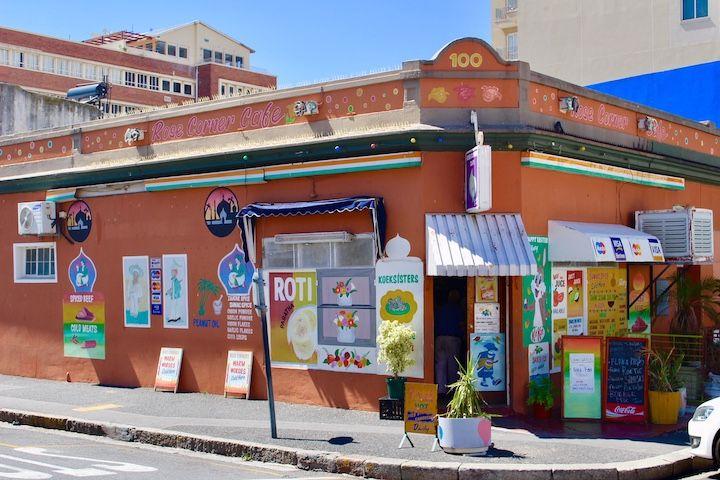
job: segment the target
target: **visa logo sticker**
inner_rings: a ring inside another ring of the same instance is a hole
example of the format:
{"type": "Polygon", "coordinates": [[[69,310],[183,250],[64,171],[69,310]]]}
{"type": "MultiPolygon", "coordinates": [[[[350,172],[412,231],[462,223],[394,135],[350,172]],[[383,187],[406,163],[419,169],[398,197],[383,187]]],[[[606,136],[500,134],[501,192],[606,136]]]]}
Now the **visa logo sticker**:
{"type": "Polygon", "coordinates": [[[623,244],[621,239],[617,237],[610,237],[611,242],[613,249],[614,255],[616,260],[621,261],[626,261],[626,256],[623,244]]]}

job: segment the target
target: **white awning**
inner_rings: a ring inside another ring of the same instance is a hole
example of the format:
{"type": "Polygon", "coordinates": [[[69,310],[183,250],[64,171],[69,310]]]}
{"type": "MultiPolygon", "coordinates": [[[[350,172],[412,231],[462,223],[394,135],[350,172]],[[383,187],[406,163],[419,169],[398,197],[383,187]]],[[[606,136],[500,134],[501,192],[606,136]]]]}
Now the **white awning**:
{"type": "Polygon", "coordinates": [[[661,245],[657,237],[631,228],[623,225],[552,221],[548,221],[549,252],[549,258],[551,262],[570,262],[587,263],[610,262],[664,262],[664,258],[661,245]]]}
{"type": "Polygon", "coordinates": [[[427,276],[514,276],[533,275],[537,273],[537,267],[520,214],[426,214],[427,276]]]}

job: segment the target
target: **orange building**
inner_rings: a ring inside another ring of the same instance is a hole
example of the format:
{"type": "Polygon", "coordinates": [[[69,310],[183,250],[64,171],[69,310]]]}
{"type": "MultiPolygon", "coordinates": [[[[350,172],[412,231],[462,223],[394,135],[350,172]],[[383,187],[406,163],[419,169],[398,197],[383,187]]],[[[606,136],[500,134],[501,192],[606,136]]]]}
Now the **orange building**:
{"type": "MultiPolygon", "coordinates": [[[[415,365],[406,374],[423,382],[435,382],[436,336],[458,334],[460,345],[485,361],[477,374],[488,401],[524,412],[529,374],[560,371],[561,335],[618,336],[668,330],[665,318],[643,328],[651,278],[671,273],[654,236],[635,230],[635,212],[668,209],[676,205],[720,209],[720,131],[534,73],[522,62],[504,62],[481,40],[466,38],[448,44],[433,60],[405,62],[400,70],[304,87],[199,103],[155,112],[0,139],[0,177],[2,278],[0,373],[128,386],[153,386],[161,346],[184,349],[179,390],[223,393],[227,350],[253,351],[251,398],[265,398],[261,330],[251,294],[254,270],[263,269],[276,396],[278,400],[374,410],[385,391],[385,368],[377,362],[376,334],[379,323],[395,318],[416,330],[415,365]],[[458,290],[462,311],[461,325],[447,327],[441,313],[451,290],[458,290]],[[384,259],[385,242],[398,234],[410,243],[408,260],[400,240],[391,249],[401,259],[384,259]],[[465,154],[476,145],[474,117],[484,146],[468,168],[465,154]],[[500,347],[489,347],[483,334],[494,334],[500,347]],[[19,221],[31,234],[20,235],[13,226],[19,221]],[[44,215],[56,219],[56,226],[44,225],[44,215]]],[[[714,273],[711,254],[691,269],[697,276],[714,273]]],[[[572,383],[581,391],[588,386],[577,376],[572,383]]]]}

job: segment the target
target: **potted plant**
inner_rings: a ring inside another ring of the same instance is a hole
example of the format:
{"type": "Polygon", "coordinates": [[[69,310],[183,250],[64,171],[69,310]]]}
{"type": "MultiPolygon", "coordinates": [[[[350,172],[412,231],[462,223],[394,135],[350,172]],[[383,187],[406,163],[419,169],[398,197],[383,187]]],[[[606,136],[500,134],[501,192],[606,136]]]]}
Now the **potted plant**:
{"type": "Polygon", "coordinates": [[[406,379],[399,375],[404,371],[415,364],[412,354],[414,347],[415,333],[411,328],[396,321],[382,321],[380,325],[377,339],[378,353],[378,362],[385,363],[387,371],[393,375],[387,379],[388,396],[393,399],[404,399],[404,387],[406,379]]]}
{"type": "Polygon", "coordinates": [[[552,383],[549,377],[538,377],[530,380],[528,387],[528,394],[527,405],[533,408],[533,416],[538,419],[549,419],[551,415],[551,410],[554,404],[554,399],[552,391],[552,383]]]}
{"type": "Polygon", "coordinates": [[[675,349],[657,351],[647,350],[649,369],[649,397],[650,419],[653,424],[677,424],[681,406],[681,396],[680,389],[682,385],[679,375],[684,356],[683,354],[675,354],[675,349]]]}
{"type": "MultiPolygon", "coordinates": [[[[717,295],[720,294],[720,279],[708,277],[698,281],[689,276],[685,269],[679,268],[670,281],[671,289],[663,293],[660,298],[669,298],[674,308],[674,313],[670,325],[671,332],[678,334],[696,334],[700,328],[700,320],[697,316],[698,312],[705,315],[715,324],[720,323],[720,302],[717,295]]],[[[661,304],[657,300],[656,305],[661,304]]]]}
{"type": "Polygon", "coordinates": [[[447,407],[446,414],[438,416],[438,437],[439,443],[443,450],[449,453],[464,454],[477,454],[486,452],[491,443],[491,416],[484,409],[485,403],[480,393],[475,390],[476,376],[476,362],[468,355],[467,367],[463,367],[458,361],[458,380],[449,386],[452,397],[447,407]]]}

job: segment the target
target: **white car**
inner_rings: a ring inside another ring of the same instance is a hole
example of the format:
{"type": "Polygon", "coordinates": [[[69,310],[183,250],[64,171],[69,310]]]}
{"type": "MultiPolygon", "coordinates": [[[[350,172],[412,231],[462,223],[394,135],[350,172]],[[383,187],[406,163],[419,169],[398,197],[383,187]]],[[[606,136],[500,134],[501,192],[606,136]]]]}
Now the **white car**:
{"type": "Polygon", "coordinates": [[[696,410],[688,425],[688,432],[691,442],[691,453],[700,457],[714,460],[716,464],[720,464],[720,396],[701,404],[696,410]]]}

